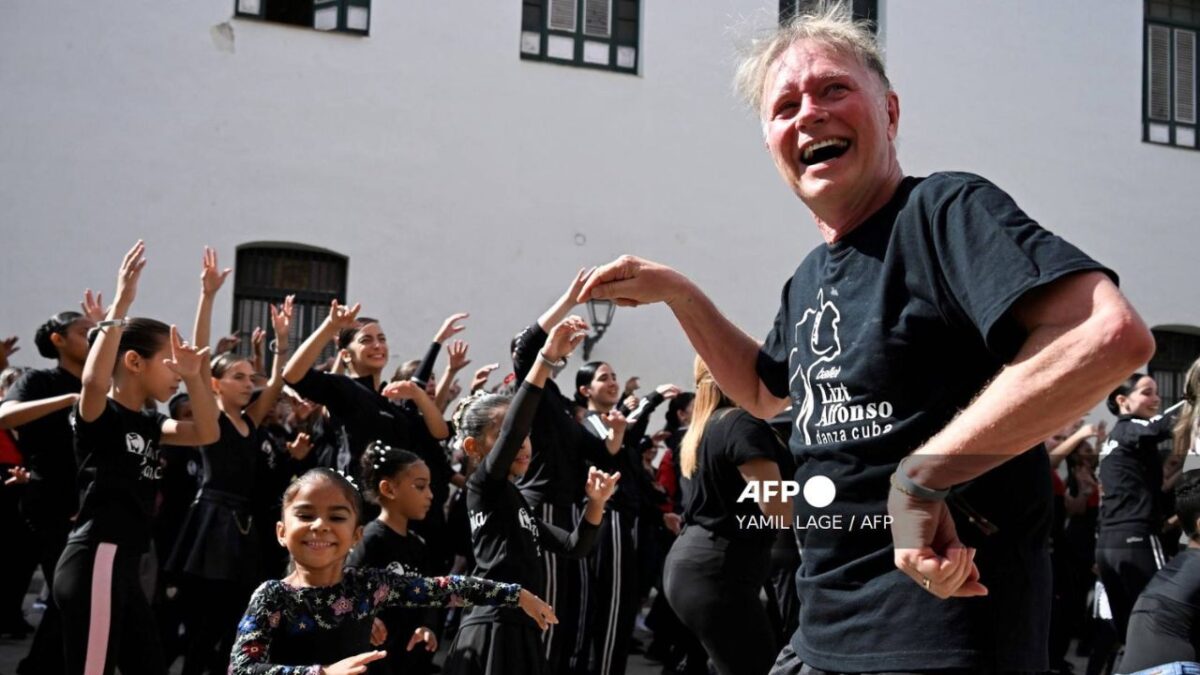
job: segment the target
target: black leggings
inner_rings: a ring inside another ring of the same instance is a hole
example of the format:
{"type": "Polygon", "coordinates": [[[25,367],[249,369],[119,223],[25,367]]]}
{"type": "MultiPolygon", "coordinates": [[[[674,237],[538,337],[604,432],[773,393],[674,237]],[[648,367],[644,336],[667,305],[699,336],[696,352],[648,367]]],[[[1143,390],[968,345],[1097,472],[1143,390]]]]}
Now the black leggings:
{"type": "Polygon", "coordinates": [[[139,578],[140,553],[111,543],[68,543],[56,568],[53,596],[61,614],[66,674],[72,675],[111,675],[118,666],[123,675],[165,675],[167,671],[152,612],[139,578]]]}
{"type": "Polygon", "coordinates": [[[758,546],[722,538],[698,526],[689,526],[684,529],[667,556],[664,573],[664,588],[669,602],[681,620],[700,640],[720,675],[764,675],[769,672],[778,652],[770,619],[760,597],[760,589],[769,576],[770,556],[769,543],[758,546]]]}
{"type": "Polygon", "coordinates": [[[1166,565],[1161,545],[1155,534],[1108,532],[1100,535],[1097,542],[1096,563],[1112,612],[1118,640],[1124,641],[1132,608],[1139,595],[1157,571],[1166,565]]]}

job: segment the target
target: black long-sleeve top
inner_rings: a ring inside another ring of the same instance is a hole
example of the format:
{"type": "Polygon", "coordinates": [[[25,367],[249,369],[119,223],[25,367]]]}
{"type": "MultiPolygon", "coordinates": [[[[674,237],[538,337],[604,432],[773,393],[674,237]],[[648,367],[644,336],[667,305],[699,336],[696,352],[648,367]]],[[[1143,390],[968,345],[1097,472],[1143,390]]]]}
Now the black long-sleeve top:
{"type": "MultiPolygon", "coordinates": [[[[626,428],[621,448],[616,455],[607,456],[605,461],[598,463],[599,467],[608,472],[621,471],[622,478],[617,490],[610,502],[612,507],[628,515],[640,515],[656,518],[662,517],[658,507],[667,497],[655,489],[642,463],[640,442],[646,431],[650,418],[657,407],[666,399],[656,391],[649,394],[630,415],[635,415],[626,428]]],[[[608,437],[609,430],[598,412],[591,411],[585,421],[585,428],[602,441],[608,437]]]]}
{"type": "Polygon", "coordinates": [[[428,382],[433,373],[434,367],[442,346],[440,342],[432,342],[429,347],[419,366],[410,379],[415,382],[423,386],[428,382]]]}
{"type": "Polygon", "coordinates": [[[331,374],[311,369],[292,387],[304,398],[326,406],[331,414],[342,424],[347,435],[350,454],[349,468],[357,479],[361,474],[360,459],[368,444],[377,440],[398,448],[412,448],[414,437],[412,417],[373,388],[373,379],[368,376],[357,378],[331,374]]]}
{"type": "MultiPolygon", "coordinates": [[[[609,461],[607,448],[603,440],[585,430],[575,418],[573,401],[564,395],[553,380],[547,380],[533,418],[530,436],[532,448],[531,462],[527,471],[517,484],[528,503],[535,509],[546,503],[565,507],[580,503],[584,497],[584,489],[589,463],[602,465],[609,461]]],[[[523,381],[537,360],[539,352],[545,344],[548,336],[545,330],[536,322],[516,336],[513,357],[514,372],[518,381],[523,381]]]]}
{"type": "MultiPolygon", "coordinates": [[[[494,446],[467,482],[467,505],[476,564],[473,574],[484,579],[520,584],[527,588],[541,588],[543,583],[542,546],[565,556],[578,558],[587,555],[594,546],[598,527],[582,519],[573,532],[569,533],[535,517],[521,493],[509,477],[510,468],[529,432],[542,393],[542,389],[524,382],[511,403],[494,446]]],[[[502,608],[480,607],[468,610],[462,625],[495,621],[533,622],[525,613],[502,608]]]]}
{"type": "Polygon", "coordinates": [[[1110,531],[1149,533],[1158,533],[1170,510],[1170,497],[1162,490],[1163,476],[1162,460],[1157,445],[1171,438],[1174,417],[1159,416],[1149,420],[1128,416],[1120,416],[1110,432],[1106,446],[1109,454],[1100,461],[1099,474],[1102,491],[1099,519],[1100,534],[1110,531]]]}

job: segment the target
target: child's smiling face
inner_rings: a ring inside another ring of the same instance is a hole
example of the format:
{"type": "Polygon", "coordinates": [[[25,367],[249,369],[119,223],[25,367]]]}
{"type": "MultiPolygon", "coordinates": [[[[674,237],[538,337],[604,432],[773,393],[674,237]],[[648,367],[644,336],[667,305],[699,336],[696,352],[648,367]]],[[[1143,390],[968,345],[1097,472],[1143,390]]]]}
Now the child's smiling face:
{"type": "Polygon", "coordinates": [[[343,489],[330,479],[319,479],[306,482],[297,491],[292,499],[284,506],[283,520],[277,524],[277,538],[280,544],[287,548],[297,567],[309,570],[315,570],[335,565],[340,568],[351,549],[361,538],[362,532],[357,511],[343,489]]]}

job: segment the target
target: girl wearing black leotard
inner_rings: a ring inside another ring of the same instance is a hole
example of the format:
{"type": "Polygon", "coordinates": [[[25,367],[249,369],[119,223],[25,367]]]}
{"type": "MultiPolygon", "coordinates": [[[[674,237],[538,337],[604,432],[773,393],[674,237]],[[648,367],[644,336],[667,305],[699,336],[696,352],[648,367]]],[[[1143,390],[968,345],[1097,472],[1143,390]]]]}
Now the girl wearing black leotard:
{"type": "MultiPolygon", "coordinates": [[[[281,307],[269,305],[274,334],[272,374],[266,388],[252,401],[254,368],[248,359],[228,352],[211,359],[211,387],[217,398],[220,440],[200,448],[203,474],[200,488],[187,513],[167,563],[167,570],[180,576],[186,640],[183,675],[197,675],[206,672],[216,675],[226,672],[236,623],[254,587],[261,581],[258,524],[253,516],[256,492],[265,491],[268,467],[261,449],[260,425],[274,406],[283,388],[281,370],[289,342],[293,297],[287,297],[281,307]]],[[[216,251],[205,248],[201,294],[195,324],[195,343],[200,347],[208,346],[213,299],[231,270],[218,271],[216,251]]]]}
{"type": "MultiPolygon", "coordinates": [[[[513,481],[527,470],[531,453],[528,435],[551,364],[560,364],[586,333],[586,323],[573,316],[554,326],[538,360],[513,399],[497,395],[475,396],[461,403],[455,421],[465,451],[480,463],[467,482],[467,504],[476,561],[475,574],[488,579],[519,582],[534,589],[542,585],[542,546],[553,548],[561,554],[578,557],[591,551],[606,503],[614,491],[621,474],[610,475],[593,468],[589,474],[586,489],[588,501],[583,518],[572,533],[538,520],[513,481]]],[[[550,672],[535,624],[510,611],[481,608],[466,612],[445,666],[446,675],[480,675],[484,673],[515,673],[542,675],[550,672]]]]}

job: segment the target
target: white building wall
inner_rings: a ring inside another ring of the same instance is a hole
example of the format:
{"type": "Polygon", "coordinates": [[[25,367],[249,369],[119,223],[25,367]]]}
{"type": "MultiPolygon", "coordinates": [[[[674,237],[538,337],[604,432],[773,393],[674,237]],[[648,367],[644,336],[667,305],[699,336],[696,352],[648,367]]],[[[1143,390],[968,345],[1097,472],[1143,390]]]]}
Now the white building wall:
{"type": "MultiPolygon", "coordinates": [[[[27,348],[16,361],[38,364],[31,332],[46,315],[72,306],[86,285],[111,293],[116,265],[134,238],[147,239],[150,262],[134,312],[191,326],[201,246],[214,245],[231,267],[238,243],[292,240],[350,256],[349,297],[384,322],[393,342],[394,363],[419,355],[444,314],[469,310],[474,364],[505,360],[509,337],[557,297],[576,269],[629,251],[676,265],[691,275],[752,335],[762,335],[774,320],[779,287],[818,238],[807,213],[779,182],[752,120],[731,96],[735,42],[776,19],[776,0],[643,1],[640,77],[519,60],[520,1],[374,2],[371,36],[366,39],[231,18],[233,0],[129,0],[119,3],[15,0],[0,4],[0,223],[4,241],[0,335],[21,334],[27,348]]],[[[1125,288],[1151,323],[1200,324],[1194,280],[1196,185],[1200,154],[1140,143],[1142,4],[1131,0],[882,1],[889,67],[902,101],[900,157],[910,174],[953,168],[984,174],[1009,190],[1031,215],[1123,273],[1125,288]]],[[[646,384],[690,381],[690,350],[666,309],[622,310],[594,355],[646,384]]],[[[216,303],[215,331],[229,326],[232,289],[216,303]]]]}
{"type": "Polygon", "coordinates": [[[887,2],[886,32],[889,72],[902,99],[900,154],[904,168],[914,174],[949,168],[983,174],[1007,189],[1030,215],[1121,273],[1123,288],[1150,325],[1200,325],[1200,285],[1196,284],[1200,172],[1200,152],[1141,143],[1144,31],[1142,2],[1127,0],[1083,0],[1003,2],[938,0],[915,2],[887,2]]]}

